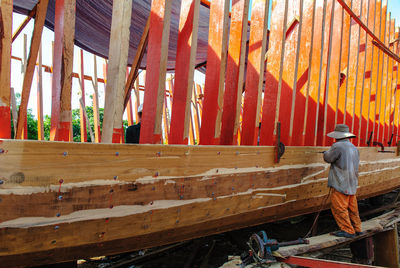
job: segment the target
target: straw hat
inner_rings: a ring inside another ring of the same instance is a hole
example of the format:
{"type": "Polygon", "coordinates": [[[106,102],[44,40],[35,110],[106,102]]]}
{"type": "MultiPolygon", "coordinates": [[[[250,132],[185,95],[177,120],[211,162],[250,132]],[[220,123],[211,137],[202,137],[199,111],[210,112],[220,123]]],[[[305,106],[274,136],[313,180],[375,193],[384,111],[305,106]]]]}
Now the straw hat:
{"type": "Polygon", "coordinates": [[[349,128],[347,125],[343,124],[337,124],[334,131],[327,134],[327,136],[336,139],[353,138],[357,136],[349,132],[349,128]]]}

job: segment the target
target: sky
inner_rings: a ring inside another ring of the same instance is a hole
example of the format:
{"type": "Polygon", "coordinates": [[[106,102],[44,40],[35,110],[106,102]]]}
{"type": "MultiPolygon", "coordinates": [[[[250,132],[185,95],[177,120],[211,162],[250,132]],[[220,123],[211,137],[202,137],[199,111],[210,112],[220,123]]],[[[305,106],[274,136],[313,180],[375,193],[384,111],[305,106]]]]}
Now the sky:
{"type": "MultiPolygon", "coordinates": [[[[33,27],[33,19],[30,22],[14,42],[12,46],[12,55],[18,57],[23,58],[24,40],[24,34],[27,34],[27,47],[29,48],[33,27]]],[[[43,33],[42,39],[43,61],[43,65],[51,65],[52,59],[52,42],[54,39],[54,33],[45,27],[43,33]]],[[[44,114],[51,115],[51,74],[43,72],[43,102],[44,114]]],[[[13,87],[16,93],[20,93],[22,88],[23,76],[21,62],[16,60],[12,60],[12,72],[11,87],[13,87]]],[[[36,118],[37,112],[37,74],[35,70],[28,106],[36,118]]],[[[400,25],[400,0],[388,0],[388,9],[392,17],[396,19],[396,25],[400,25]]],[[[79,108],[80,87],[77,79],[73,77],[72,96],[72,109],[79,108]]],[[[84,51],[85,75],[93,76],[94,69],[93,64],[93,55],[84,51]]],[[[86,105],[93,106],[89,96],[93,94],[93,87],[91,81],[85,81],[86,101],[86,105]]],[[[25,16],[15,13],[13,15],[13,33],[26,17],[25,16]]],[[[104,58],[97,57],[97,74],[99,78],[103,78],[103,65],[105,62],[104,58]]],[[[80,49],[75,45],[74,52],[74,72],[78,72],[78,58],[80,55],[80,49]]],[[[99,82],[100,107],[104,107],[104,85],[99,82]]],[[[204,75],[196,71],[195,77],[195,81],[200,84],[204,84],[204,75]]],[[[140,85],[144,84],[144,78],[142,74],[140,77],[140,85]]],[[[141,95],[141,100],[143,100],[143,91],[141,95]]],[[[249,11],[249,19],[251,13],[249,11]]]]}

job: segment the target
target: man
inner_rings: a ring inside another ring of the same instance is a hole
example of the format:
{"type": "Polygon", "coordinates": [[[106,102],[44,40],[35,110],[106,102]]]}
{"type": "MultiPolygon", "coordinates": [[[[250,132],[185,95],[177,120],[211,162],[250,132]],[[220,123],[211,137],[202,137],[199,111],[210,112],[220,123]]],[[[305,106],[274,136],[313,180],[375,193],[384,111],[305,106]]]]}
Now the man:
{"type": "Polygon", "coordinates": [[[126,131],[126,143],[130,143],[137,144],[139,143],[140,135],[140,131],[142,115],[143,105],[142,103],[138,108],[138,121],[140,122],[135,125],[129,126],[126,131]]]}
{"type": "Polygon", "coordinates": [[[349,132],[349,127],[343,123],[336,126],[334,131],[326,135],[337,140],[336,141],[329,150],[324,152],[324,159],[326,162],[331,164],[328,179],[328,186],[331,187],[331,211],[338,225],[341,230],[332,234],[337,236],[350,238],[362,234],[361,227],[361,221],[359,216],[356,196],[356,192],[358,183],[359,153],[358,149],[348,140],[353,137],[354,139],[355,135],[349,132]]]}

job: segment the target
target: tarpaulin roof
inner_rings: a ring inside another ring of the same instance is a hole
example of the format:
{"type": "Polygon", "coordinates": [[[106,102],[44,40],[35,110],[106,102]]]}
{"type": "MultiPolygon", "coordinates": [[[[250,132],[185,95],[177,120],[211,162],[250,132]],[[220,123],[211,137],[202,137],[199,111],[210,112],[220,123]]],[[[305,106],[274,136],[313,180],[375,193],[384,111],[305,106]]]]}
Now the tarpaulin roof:
{"type": "MultiPolygon", "coordinates": [[[[87,51],[103,57],[108,57],[108,53],[112,13],[112,0],[76,0],[76,16],[75,39],[75,44],[87,51]]],[[[132,15],[130,31],[130,46],[128,64],[132,63],[135,54],[145,25],[150,12],[150,8],[151,0],[133,0],[132,9],[132,15]]],[[[198,36],[198,46],[197,51],[196,64],[200,64],[206,61],[209,17],[209,8],[200,5],[200,10],[198,36]]],[[[173,0],[169,42],[168,69],[174,69],[179,25],[180,0],[173,0]]],[[[14,11],[26,15],[33,9],[38,0],[14,0],[14,11]]],[[[50,0],[47,13],[45,25],[52,30],[54,29],[55,0],[50,0]]],[[[146,63],[146,54],[142,62],[141,67],[145,67],[146,63]]]]}

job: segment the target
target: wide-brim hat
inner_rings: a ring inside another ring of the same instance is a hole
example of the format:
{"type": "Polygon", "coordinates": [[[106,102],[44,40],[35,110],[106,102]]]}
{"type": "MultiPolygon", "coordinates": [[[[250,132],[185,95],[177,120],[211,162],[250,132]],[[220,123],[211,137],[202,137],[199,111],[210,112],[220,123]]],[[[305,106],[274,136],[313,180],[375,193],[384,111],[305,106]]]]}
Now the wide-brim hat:
{"type": "Polygon", "coordinates": [[[334,131],[327,134],[327,136],[336,139],[353,138],[357,136],[353,134],[349,131],[349,127],[347,125],[343,124],[337,124],[334,131]]]}

